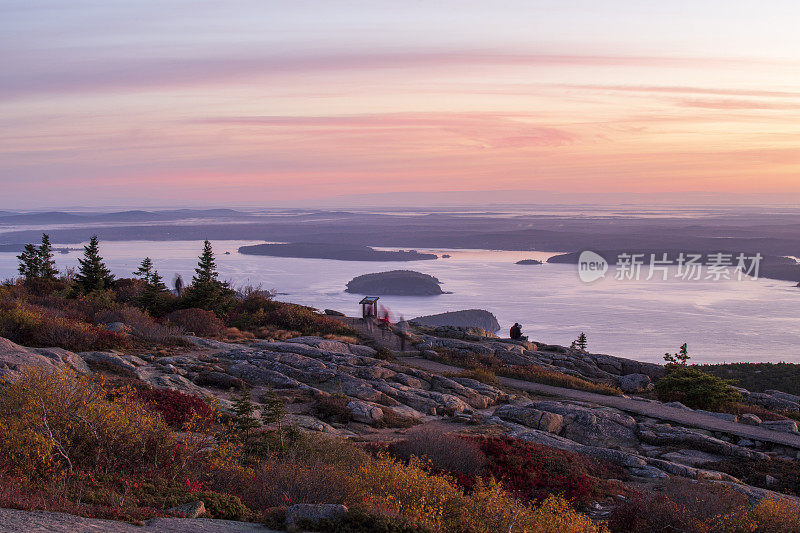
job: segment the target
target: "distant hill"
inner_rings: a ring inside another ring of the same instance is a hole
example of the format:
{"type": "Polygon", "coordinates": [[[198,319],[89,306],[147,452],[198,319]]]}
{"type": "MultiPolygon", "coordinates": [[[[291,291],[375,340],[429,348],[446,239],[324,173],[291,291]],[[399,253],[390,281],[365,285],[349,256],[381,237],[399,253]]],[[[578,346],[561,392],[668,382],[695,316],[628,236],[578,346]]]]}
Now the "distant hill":
{"type": "Polygon", "coordinates": [[[347,284],[346,292],[369,295],[389,295],[422,296],[444,294],[440,286],[440,282],[436,277],[421,273],[407,270],[394,270],[394,271],[366,274],[356,277],[347,284]]]}
{"type": "Polygon", "coordinates": [[[427,326],[449,326],[467,328],[479,328],[491,332],[495,332],[500,329],[500,325],[496,317],[489,311],[478,309],[468,309],[418,317],[410,321],[427,326]]]}
{"type": "Polygon", "coordinates": [[[320,243],[291,243],[287,244],[263,244],[240,247],[238,251],[243,254],[282,257],[330,259],[348,261],[406,261],[429,260],[437,259],[438,255],[408,250],[388,251],[376,250],[369,246],[347,245],[320,243]]]}

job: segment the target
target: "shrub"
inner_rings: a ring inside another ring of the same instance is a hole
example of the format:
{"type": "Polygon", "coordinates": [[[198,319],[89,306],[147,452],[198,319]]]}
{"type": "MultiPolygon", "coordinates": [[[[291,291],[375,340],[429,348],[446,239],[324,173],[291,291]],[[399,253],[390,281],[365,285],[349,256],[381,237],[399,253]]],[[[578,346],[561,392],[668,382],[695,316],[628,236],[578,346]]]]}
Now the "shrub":
{"type": "Polygon", "coordinates": [[[220,335],[225,329],[225,325],[213,312],[195,308],[177,310],[165,316],[165,319],[168,323],[181,328],[198,336],[206,337],[220,335]]]}
{"type": "Polygon", "coordinates": [[[487,468],[490,473],[516,495],[526,500],[542,501],[551,495],[561,495],[582,504],[586,504],[603,490],[605,486],[604,479],[624,479],[625,475],[621,468],[603,461],[541,445],[510,438],[485,438],[477,441],[488,461],[487,468]]]}
{"type": "Polygon", "coordinates": [[[476,380],[489,385],[496,386],[500,384],[496,373],[490,370],[482,368],[476,368],[463,371],[456,375],[458,377],[462,377],[476,380]]]}
{"type": "Polygon", "coordinates": [[[723,405],[719,409],[720,411],[733,414],[740,416],[744,414],[754,414],[763,420],[772,421],[785,420],[791,418],[757,405],[753,405],[736,402],[723,405]]]}
{"type": "Polygon", "coordinates": [[[347,408],[347,404],[351,401],[345,394],[332,394],[317,398],[314,407],[317,415],[324,419],[334,421],[340,423],[349,423],[352,419],[352,412],[347,408]]]}
{"type": "Polygon", "coordinates": [[[708,525],[710,521],[726,514],[732,510],[747,504],[747,497],[724,486],[685,480],[674,479],[666,483],[660,492],[640,494],[620,504],[611,514],[610,525],[613,530],[635,533],[648,533],[661,530],[665,531],[706,532],[711,531],[708,525]]]}
{"type": "Polygon", "coordinates": [[[557,497],[548,498],[536,507],[521,504],[505,493],[499,485],[491,480],[486,483],[479,482],[468,496],[463,493],[449,476],[432,474],[427,464],[413,457],[405,464],[385,456],[379,456],[363,464],[360,474],[360,498],[374,508],[383,509],[393,515],[400,516],[433,530],[475,532],[490,532],[516,530],[548,533],[565,532],[591,532],[604,531],[603,526],[594,524],[590,519],[575,512],[566,501],[557,497]]]}
{"type": "Polygon", "coordinates": [[[170,389],[152,388],[153,389],[141,388],[133,392],[133,397],[146,405],[152,410],[161,413],[167,423],[171,426],[179,429],[195,417],[199,417],[202,422],[213,422],[216,418],[216,411],[203,399],[170,389]]]}
{"type": "Polygon", "coordinates": [[[697,366],[703,371],[725,379],[732,379],[737,385],[753,392],[763,392],[769,389],[774,389],[793,394],[800,394],[800,364],[779,362],[777,363],[735,363],[704,365],[697,366]]]}
{"type": "MultiPolygon", "coordinates": [[[[467,353],[444,350],[437,350],[437,356],[433,359],[444,363],[467,368],[474,371],[494,373],[496,375],[522,380],[587,391],[608,395],[621,395],[622,391],[617,387],[604,383],[595,383],[584,379],[534,365],[508,365],[494,355],[490,354],[467,353]]],[[[488,379],[491,375],[485,375],[488,379]]]]}
{"type": "Polygon", "coordinates": [[[124,336],[90,324],[57,314],[40,306],[20,301],[0,301],[0,335],[22,345],[36,347],[58,347],[77,352],[95,350],[103,350],[129,346],[129,340],[124,336]]]}
{"type": "Polygon", "coordinates": [[[357,336],[357,332],[340,321],[325,315],[319,314],[312,308],[296,304],[275,301],[257,293],[246,297],[230,312],[228,321],[230,325],[243,330],[256,331],[260,328],[269,327],[285,330],[298,331],[304,335],[326,335],[357,336]]]}
{"type": "Polygon", "coordinates": [[[122,322],[128,326],[132,334],[144,341],[157,344],[177,344],[182,342],[182,330],[178,327],[161,324],[140,310],[132,307],[122,306],[114,309],[108,309],[101,311],[94,316],[94,321],[103,324],[109,324],[115,322],[122,322]]]}
{"type": "Polygon", "coordinates": [[[800,496],[800,462],[776,457],[769,459],[752,459],[738,458],[734,460],[726,460],[704,464],[703,468],[727,473],[741,480],[750,485],[800,496]],[[774,482],[770,484],[767,483],[767,476],[774,478],[774,482]]]}
{"type": "Polygon", "coordinates": [[[77,374],[69,370],[49,373],[40,369],[25,369],[18,381],[3,384],[3,394],[0,398],[0,422],[7,430],[0,433],[0,450],[4,451],[3,463],[10,464],[20,475],[46,477],[55,469],[97,472],[149,472],[170,468],[179,450],[162,418],[131,398],[124,390],[110,399],[99,378],[77,374]],[[42,456],[34,461],[21,462],[19,454],[9,456],[8,451],[33,444],[42,456]]]}
{"type": "Polygon", "coordinates": [[[715,522],[712,526],[712,530],[726,533],[800,533],[800,512],[797,505],[785,499],[771,498],[765,498],[754,506],[740,508],[715,522]]]}
{"type": "Polygon", "coordinates": [[[655,391],[660,401],[679,401],[692,408],[714,410],[728,403],[739,402],[742,398],[740,394],[730,386],[728,381],[704,372],[697,368],[678,364],[667,364],[667,375],[655,383],[655,391]]]}
{"type": "Polygon", "coordinates": [[[202,491],[193,493],[188,501],[202,500],[205,506],[207,518],[243,521],[247,519],[251,514],[251,510],[243,504],[239,497],[212,491],[202,491]]]}
{"type": "Polygon", "coordinates": [[[408,460],[413,456],[428,460],[436,470],[473,476],[481,475],[488,461],[477,443],[445,432],[428,427],[424,427],[413,433],[405,440],[392,443],[389,448],[393,455],[404,460],[408,460]]]}

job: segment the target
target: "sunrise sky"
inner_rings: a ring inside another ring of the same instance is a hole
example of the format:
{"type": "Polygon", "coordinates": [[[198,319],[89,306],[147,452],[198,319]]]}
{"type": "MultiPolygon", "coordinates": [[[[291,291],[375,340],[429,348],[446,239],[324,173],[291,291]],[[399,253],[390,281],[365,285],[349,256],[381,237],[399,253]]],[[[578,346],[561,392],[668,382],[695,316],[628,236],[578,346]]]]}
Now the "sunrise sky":
{"type": "Polygon", "coordinates": [[[300,205],[350,195],[444,191],[547,191],[629,199],[690,192],[715,193],[724,201],[800,202],[800,5],[795,0],[549,1],[388,0],[340,1],[0,0],[0,209],[69,205],[300,205]]]}

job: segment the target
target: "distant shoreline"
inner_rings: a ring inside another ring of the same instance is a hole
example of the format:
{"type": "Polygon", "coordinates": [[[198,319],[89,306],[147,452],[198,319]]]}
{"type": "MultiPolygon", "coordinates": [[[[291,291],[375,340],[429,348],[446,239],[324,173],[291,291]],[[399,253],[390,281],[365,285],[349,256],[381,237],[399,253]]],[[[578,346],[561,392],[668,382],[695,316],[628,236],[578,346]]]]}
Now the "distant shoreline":
{"type": "Polygon", "coordinates": [[[326,259],[346,261],[396,261],[400,262],[438,259],[437,255],[429,253],[421,253],[415,250],[400,250],[392,251],[376,250],[369,246],[338,245],[322,243],[289,243],[287,244],[263,244],[243,246],[238,249],[239,253],[247,255],[257,255],[277,257],[326,259]]]}

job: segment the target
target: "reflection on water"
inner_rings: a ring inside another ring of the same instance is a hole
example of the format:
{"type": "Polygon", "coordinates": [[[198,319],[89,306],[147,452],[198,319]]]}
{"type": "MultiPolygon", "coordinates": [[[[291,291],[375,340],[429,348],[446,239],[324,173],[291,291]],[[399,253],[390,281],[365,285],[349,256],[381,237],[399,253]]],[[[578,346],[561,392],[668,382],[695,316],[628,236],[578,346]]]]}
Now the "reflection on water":
{"type": "MultiPolygon", "coordinates": [[[[280,291],[279,299],[357,314],[359,296],[344,293],[345,284],[358,274],[408,268],[438,277],[449,294],[431,297],[381,297],[396,316],[411,317],[459,309],[480,308],[494,312],[505,330],[515,321],[522,323],[525,334],[548,343],[569,344],[582,331],[587,332],[591,350],[658,362],[666,351],[673,352],[686,341],[696,362],[733,361],[800,361],[800,321],[797,310],[800,292],[792,283],[772,280],[744,281],[618,281],[608,278],[588,285],[579,281],[574,265],[514,265],[519,259],[545,259],[552,254],[540,252],[519,252],[476,250],[429,250],[438,254],[451,254],[451,258],[417,262],[354,262],[239,255],[236,250],[255,241],[215,241],[214,247],[221,276],[237,285],[258,284],[280,291]]],[[[103,242],[101,248],[107,263],[117,276],[130,276],[144,256],[150,256],[168,284],[177,272],[190,281],[202,243],[191,241],[164,242],[132,241],[128,242],[103,242]]],[[[16,276],[16,254],[0,252],[0,277],[16,276]]],[[[55,256],[59,268],[75,267],[81,251],[55,256]]]]}

